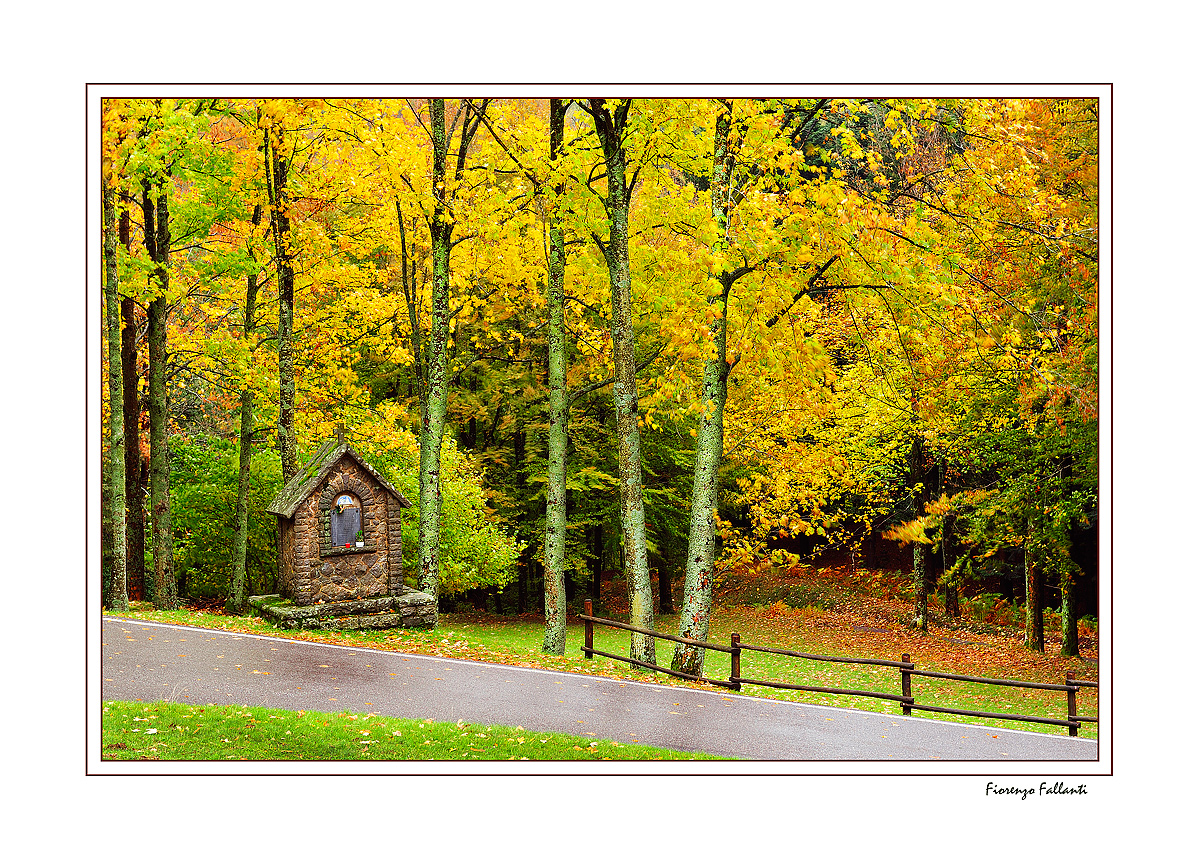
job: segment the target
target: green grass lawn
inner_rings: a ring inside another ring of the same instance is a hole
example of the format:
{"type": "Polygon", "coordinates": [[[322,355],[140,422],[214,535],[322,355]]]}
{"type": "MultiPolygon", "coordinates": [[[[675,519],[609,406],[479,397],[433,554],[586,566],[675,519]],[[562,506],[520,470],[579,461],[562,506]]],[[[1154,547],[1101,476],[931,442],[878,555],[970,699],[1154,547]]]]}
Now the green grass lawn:
{"type": "Polygon", "coordinates": [[[176,704],[178,703],[105,701],[102,709],[102,757],[106,760],[163,761],[472,761],[479,760],[612,761],[721,760],[715,756],[544,732],[527,731],[522,728],[390,718],[372,714],[301,712],[255,707],[176,704]]]}

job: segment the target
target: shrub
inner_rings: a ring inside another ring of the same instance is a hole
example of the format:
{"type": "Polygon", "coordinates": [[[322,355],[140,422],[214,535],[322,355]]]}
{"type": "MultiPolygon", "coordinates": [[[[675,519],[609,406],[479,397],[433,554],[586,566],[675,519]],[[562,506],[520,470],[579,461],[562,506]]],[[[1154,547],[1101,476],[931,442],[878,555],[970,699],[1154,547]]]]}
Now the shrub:
{"type": "MultiPolygon", "coordinates": [[[[441,468],[442,514],[440,532],[440,593],[444,595],[460,594],[475,588],[503,587],[516,577],[516,559],[525,545],[515,539],[489,507],[481,470],[470,456],[459,451],[450,437],[443,441],[441,468]]],[[[400,493],[413,502],[413,507],[403,512],[404,565],[406,573],[415,576],[418,564],[417,547],[418,538],[419,456],[415,438],[404,432],[387,443],[365,441],[359,451],[400,493]]]]}
{"type": "MultiPolygon", "coordinates": [[[[181,595],[201,598],[224,597],[227,593],[233,564],[238,475],[238,450],[235,442],[205,437],[193,439],[174,437],[172,441],[171,472],[171,506],[175,570],[182,580],[181,595]]],[[[251,460],[247,557],[248,593],[269,593],[275,588],[277,528],[274,516],[265,511],[283,483],[278,453],[272,449],[254,453],[251,460]]]]}

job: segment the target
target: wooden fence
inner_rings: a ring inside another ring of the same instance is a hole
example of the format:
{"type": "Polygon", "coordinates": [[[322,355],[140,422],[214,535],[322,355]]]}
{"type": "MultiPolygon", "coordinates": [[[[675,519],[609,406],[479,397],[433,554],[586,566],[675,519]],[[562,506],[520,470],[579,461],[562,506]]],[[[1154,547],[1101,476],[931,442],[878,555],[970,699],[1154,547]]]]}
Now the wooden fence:
{"type": "Polygon", "coordinates": [[[740,691],[743,684],[835,695],[861,696],[893,701],[901,704],[903,715],[910,715],[912,710],[1005,720],[1014,720],[1066,727],[1070,736],[1076,737],[1081,723],[1098,723],[1098,717],[1078,715],[1075,698],[1080,688],[1099,688],[1099,683],[1077,679],[1072,672],[1066,672],[1063,684],[1040,683],[963,675],[919,670],[906,653],[897,661],[830,656],[744,644],[735,631],[728,646],[671,635],[593,616],[591,600],[585,600],[584,614],[579,616],[585,623],[585,640],[582,650],[587,660],[597,655],[635,665],[672,676],[740,691]],[[1021,714],[974,711],[917,704],[912,692],[912,677],[918,677],[1064,692],[1066,696],[1066,719],[1058,719],[1021,714]],[[810,660],[890,667],[899,669],[901,692],[897,694],[857,689],[845,689],[802,685],[744,677],[741,673],[741,655],[744,650],[810,660]],[[730,654],[731,672],[728,680],[684,673],[628,657],[595,649],[593,645],[593,625],[600,625],[730,654]]]}

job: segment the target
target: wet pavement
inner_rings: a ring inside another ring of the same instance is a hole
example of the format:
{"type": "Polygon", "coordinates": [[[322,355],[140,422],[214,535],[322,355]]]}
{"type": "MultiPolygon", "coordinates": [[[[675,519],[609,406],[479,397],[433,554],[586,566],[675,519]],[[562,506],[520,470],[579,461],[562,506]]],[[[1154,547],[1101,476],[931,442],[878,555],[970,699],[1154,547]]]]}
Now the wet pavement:
{"type": "Polygon", "coordinates": [[[102,625],[102,693],[105,700],[160,700],[198,704],[232,704],[312,711],[375,713],[388,716],[505,725],[754,760],[1097,761],[1098,745],[1092,740],[802,704],[739,695],[411,654],[347,647],[106,617],[102,625]]]}

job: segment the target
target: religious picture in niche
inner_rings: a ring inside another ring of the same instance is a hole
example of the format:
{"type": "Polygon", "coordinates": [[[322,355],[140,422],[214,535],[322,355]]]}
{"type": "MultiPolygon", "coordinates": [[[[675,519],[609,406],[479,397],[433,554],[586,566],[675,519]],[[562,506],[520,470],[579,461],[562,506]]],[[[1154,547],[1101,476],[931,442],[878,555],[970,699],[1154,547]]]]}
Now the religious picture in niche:
{"type": "Polygon", "coordinates": [[[349,546],[353,546],[356,540],[356,536],[361,529],[361,510],[358,500],[347,494],[339,495],[331,513],[331,543],[334,548],[349,546]]]}

